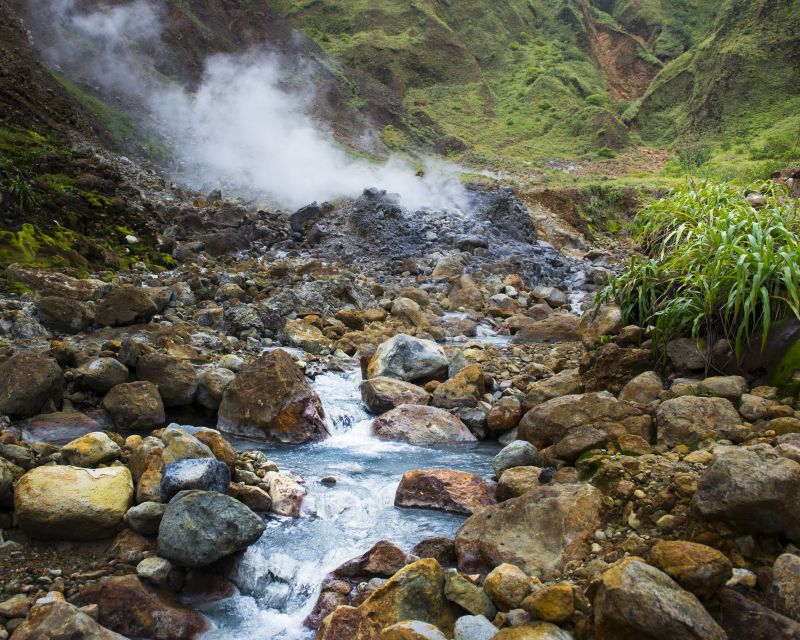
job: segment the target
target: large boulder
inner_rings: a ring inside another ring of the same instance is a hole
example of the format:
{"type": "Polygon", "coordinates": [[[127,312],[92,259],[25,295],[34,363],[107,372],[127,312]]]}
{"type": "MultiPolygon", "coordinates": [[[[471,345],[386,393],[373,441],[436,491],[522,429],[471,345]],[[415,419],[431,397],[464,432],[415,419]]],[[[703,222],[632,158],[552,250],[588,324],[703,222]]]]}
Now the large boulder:
{"type": "Polygon", "coordinates": [[[692,504],[694,510],[699,516],[710,519],[720,519],[752,532],[771,534],[782,534],[795,542],[800,542],[800,463],[782,457],[769,445],[759,444],[745,447],[719,446],[713,450],[715,458],[699,482],[692,504]]]}
{"type": "Polygon", "coordinates": [[[159,640],[194,640],[202,635],[209,627],[207,620],[198,612],[181,603],[177,597],[171,590],[143,582],[140,578],[134,575],[108,577],[86,587],[71,600],[78,606],[97,604],[99,608],[99,622],[106,627],[131,638],[153,638],[159,640]]]}
{"type": "Polygon", "coordinates": [[[53,332],[68,334],[76,334],[89,328],[94,323],[94,305],[88,302],[56,296],[46,296],[39,299],[36,304],[39,319],[42,325],[53,332]]]}
{"type": "Polygon", "coordinates": [[[108,392],[102,401],[102,405],[107,411],[116,427],[121,430],[142,430],[155,428],[161,426],[165,421],[165,412],[164,405],[157,387],[153,383],[145,381],[137,381],[117,385],[108,392]]]}
{"type": "Polygon", "coordinates": [[[406,620],[415,620],[433,625],[447,633],[451,632],[458,613],[458,608],[444,597],[445,572],[435,559],[422,559],[403,568],[377,589],[357,608],[341,606],[324,620],[316,637],[321,640],[380,640],[382,629],[406,620]]]}
{"type": "Polygon", "coordinates": [[[113,287],[97,307],[96,319],[99,324],[105,326],[121,326],[149,322],[159,310],[149,295],[141,288],[127,284],[113,287]]]}
{"type": "Polygon", "coordinates": [[[377,349],[368,366],[368,377],[373,378],[381,376],[394,378],[410,382],[421,382],[446,377],[448,368],[448,361],[442,348],[433,341],[416,338],[403,334],[398,334],[380,345],[377,349]]]}
{"type": "Polygon", "coordinates": [[[360,387],[361,397],[370,412],[379,414],[393,409],[402,404],[425,405],[429,404],[431,395],[421,387],[398,379],[386,377],[377,377],[362,381],[360,387]]]}
{"type": "Polygon", "coordinates": [[[127,640],[126,637],[101,626],[98,622],[72,604],[58,600],[32,606],[27,618],[14,630],[13,636],[14,640],[127,640]]]}
{"type": "Polygon", "coordinates": [[[198,387],[198,379],[194,368],[189,362],[164,354],[154,352],[143,355],[138,359],[136,367],[136,375],[139,380],[144,380],[153,383],[158,389],[165,407],[190,405],[193,401],[198,387]]]}
{"type": "Polygon", "coordinates": [[[0,414],[6,414],[12,418],[23,419],[48,411],[53,411],[60,406],[63,394],[64,382],[62,371],[57,362],[53,359],[44,355],[33,353],[19,353],[4,361],[0,366],[0,414]]]}
{"type": "Polygon", "coordinates": [[[494,485],[478,475],[460,471],[441,469],[432,470],[412,470],[404,473],[396,492],[394,503],[397,507],[430,509],[465,515],[470,515],[480,508],[495,503],[494,492],[494,485]]]}
{"type": "Polygon", "coordinates": [[[465,442],[475,442],[476,438],[469,429],[460,419],[444,410],[439,408],[417,405],[401,405],[375,419],[372,424],[372,430],[375,435],[382,439],[405,441],[414,444],[441,444],[465,442]]]}
{"type": "Polygon", "coordinates": [[[644,640],[727,640],[727,635],[716,623],[695,596],[684,590],[667,575],[636,557],[630,557],[621,561],[602,574],[594,594],[595,636],[598,640],[627,640],[632,637],[644,640]]]}
{"type": "Polygon", "coordinates": [[[121,522],[133,499],[133,484],[130,471],[125,467],[111,467],[100,469],[88,469],[65,466],[42,466],[27,472],[17,483],[14,494],[14,510],[21,529],[29,536],[39,539],[93,540],[111,536],[121,522]]]}
{"type": "Polygon", "coordinates": [[[657,411],[658,441],[670,447],[680,444],[692,445],[705,438],[720,435],[727,437],[742,428],[742,420],[738,412],[729,400],[717,397],[681,396],[661,403],[657,411]]]}
{"type": "Polygon", "coordinates": [[[127,382],[129,375],[129,369],[117,359],[108,357],[102,357],[87,362],[73,371],[73,379],[80,388],[87,389],[99,393],[106,393],[115,386],[127,382]]]}
{"type": "Polygon", "coordinates": [[[247,547],[258,539],[266,528],[263,520],[243,504],[232,497],[215,492],[185,491],[175,495],[167,506],[159,527],[158,540],[159,555],[189,567],[201,567],[247,547]]]}
{"type": "Polygon", "coordinates": [[[279,349],[263,355],[244,367],[224,392],[218,415],[218,427],[220,431],[250,438],[296,444],[320,440],[330,435],[323,419],[324,413],[321,401],[308,382],[304,374],[285,351],[279,349]]]}
{"type": "Polygon", "coordinates": [[[533,408],[524,415],[518,427],[518,438],[528,441],[540,448],[557,442],[569,434],[574,429],[587,425],[617,433],[633,433],[649,440],[651,420],[633,405],[619,401],[607,392],[592,393],[569,395],[551,399],[533,408]]]}
{"type": "Polygon", "coordinates": [[[535,488],[520,496],[481,510],[467,519],[456,534],[456,548],[460,568],[467,573],[487,573],[499,564],[506,563],[515,564],[528,574],[547,579],[563,569],[568,561],[584,559],[588,552],[590,538],[600,525],[601,492],[590,485],[578,484],[553,485],[535,488]]]}

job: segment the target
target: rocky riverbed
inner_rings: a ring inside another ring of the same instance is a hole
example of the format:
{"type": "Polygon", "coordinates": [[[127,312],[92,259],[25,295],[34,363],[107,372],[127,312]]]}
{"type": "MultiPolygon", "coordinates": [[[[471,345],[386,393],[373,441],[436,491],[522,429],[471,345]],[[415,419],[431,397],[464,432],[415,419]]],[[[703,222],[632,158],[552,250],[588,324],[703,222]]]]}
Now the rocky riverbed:
{"type": "Polygon", "coordinates": [[[687,340],[673,342],[666,363],[653,362],[646,328],[623,325],[618,307],[584,310],[616,262],[603,251],[566,255],[537,238],[526,209],[509,189],[472,189],[468,210],[409,212],[392,195],[369,189],[358,199],[311,205],[293,213],[272,212],[224,201],[219,194],[163,196],[159,243],[179,264],[171,271],[102,272],[79,278],[13,264],[6,275],[18,293],[0,300],[0,526],[0,638],[318,638],[322,640],[493,639],[582,640],[800,638],[800,417],[793,398],[753,377],[706,375],[706,358],[687,340]]]}

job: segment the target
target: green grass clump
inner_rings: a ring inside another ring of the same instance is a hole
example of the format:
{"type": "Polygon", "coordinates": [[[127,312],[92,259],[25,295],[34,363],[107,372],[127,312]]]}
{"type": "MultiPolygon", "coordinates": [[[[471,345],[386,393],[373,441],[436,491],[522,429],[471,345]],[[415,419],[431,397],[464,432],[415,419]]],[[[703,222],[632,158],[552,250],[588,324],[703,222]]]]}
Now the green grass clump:
{"type": "Polygon", "coordinates": [[[756,184],[751,188],[765,195],[766,205],[756,209],[745,198],[746,191],[727,183],[700,182],[676,188],[664,198],[650,201],[634,219],[633,235],[644,247],[646,256],[632,258],[627,271],[613,279],[598,295],[598,304],[613,301],[620,305],[627,322],[654,327],[654,345],[661,354],[670,340],[686,334],[709,345],[721,337],[730,340],[738,357],[755,336],[764,346],[769,328],[777,321],[791,315],[800,318],[800,215],[796,202],[786,197],[780,188],[771,183],[756,184]]]}

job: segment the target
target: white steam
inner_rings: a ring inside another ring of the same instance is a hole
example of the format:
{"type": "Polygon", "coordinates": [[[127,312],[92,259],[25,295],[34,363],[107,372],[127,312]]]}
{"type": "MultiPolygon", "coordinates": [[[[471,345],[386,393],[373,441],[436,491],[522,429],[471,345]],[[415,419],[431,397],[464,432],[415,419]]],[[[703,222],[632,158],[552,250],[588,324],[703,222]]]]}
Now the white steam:
{"type": "Polygon", "coordinates": [[[97,55],[80,69],[92,82],[108,91],[121,92],[145,105],[172,147],[178,166],[175,178],[195,188],[223,187],[226,191],[266,198],[281,206],[296,208],[315,200],[320,201],[359,194],[365,187],[377,187],[400,195],[404,205],[410,208],[465,208],[467,199],[455,166],[433,160],[426,162],[425,176],[421,179],[407,162],[394,157],[382,165],[354,159],[333,142],[332,137],[308,113],[313,93],[309,74],[291,78],[293,86],[306,86],[303,90],[289,90],[280,56],[263,54],[219,55],[208,58],[200,85],[193,93],[185,88],[152,81],[152,63],[141,53],[143,46],[161,42],[161,15],[147,0],[82,12],[76,8],[76,0],[49,0],[48,7],[57,23],[65,28],[47,52],[55,62],[74,68],[79,54],[85,57],[85,50],[64,32],[89,40],[97,55]]]}

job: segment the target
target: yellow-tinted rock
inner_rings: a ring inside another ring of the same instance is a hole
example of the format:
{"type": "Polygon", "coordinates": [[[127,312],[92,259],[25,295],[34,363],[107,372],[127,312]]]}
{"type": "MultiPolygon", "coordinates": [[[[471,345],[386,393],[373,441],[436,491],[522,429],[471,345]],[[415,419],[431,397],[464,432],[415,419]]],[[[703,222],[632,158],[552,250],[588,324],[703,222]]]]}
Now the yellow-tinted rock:
{"type": "Polygon", "coordinates": [[[732,575],[732,565],[726,556],[721,552],[705,545],[684,541],[660,541],[652,549],[649,556],[649,561],[668,575],[684,588],[701,597],[710,597],[722,588],[732,575]]]}
{"type": "Polygon", "coordinates": [[[42,539],[92,540],[110,536],[121,522],[126,511],[131,506],[133,495],[133,484],[130,471],[125,467],[113,467],[96,470],[65,466],[42,466],[29,471],[20,480],[15,488],[14,507],[20,528],[31,537],[42,539]]]}
{"type": "Polygon", "coordinates": [[[287,319],[284,329],[285,334],[291,344],[312,353],[320,354],[324,351],[330,350],[332,343],[322,332],[319,328],[306,321],[297,319],[298,320],[287,319]]]}
{"type": "Polygon", "coordinates": [[[67,464],[80,467],[93,467],[103,463],[108,463],[120,457],[121,453],[120,447],[106,434],[102,432],[92,432],[70,442],[62,448],[62,458],[67,464]]]}
{"type": "Polygon", "coordinates": [[[559,624],[564,622],[570,618],[574,612],[574,597],[572,584],[560,583],[540,589],[529,596],[522,603],[522,608],[529,613],[536,619],[559,624]]]}
{"type": "Polygon", "coordinates": [[[536,622],[515,627],[502,629],[498,634],[494,636],[493,640],[573,640],[572,634],[550,623],[544,622],[536,622]]]}
{"type": "Polygon", "coordinates": [[[484,580],[483,589],[501,611],[507,611],[518,608],[522,602],[531,593],[532,583],[530,577],[513,564],[503,563],[490,572],[484,580]]]}
{"type": "Polygon", "coordinates": [[[433,393],[431,404],[437,407],[448,409],[475,406],[485,391],[483,373],[480,366],[475,363],[467,366],[451,378],[437,387],[433,393]]]}
{"type": "Polygon", "coordinates": [[[416,621],[404,621],[391,626],[384,629],[381,635],[381,640],[447,640],[445,635],[436,627],[427,623],[416,621]]]}

